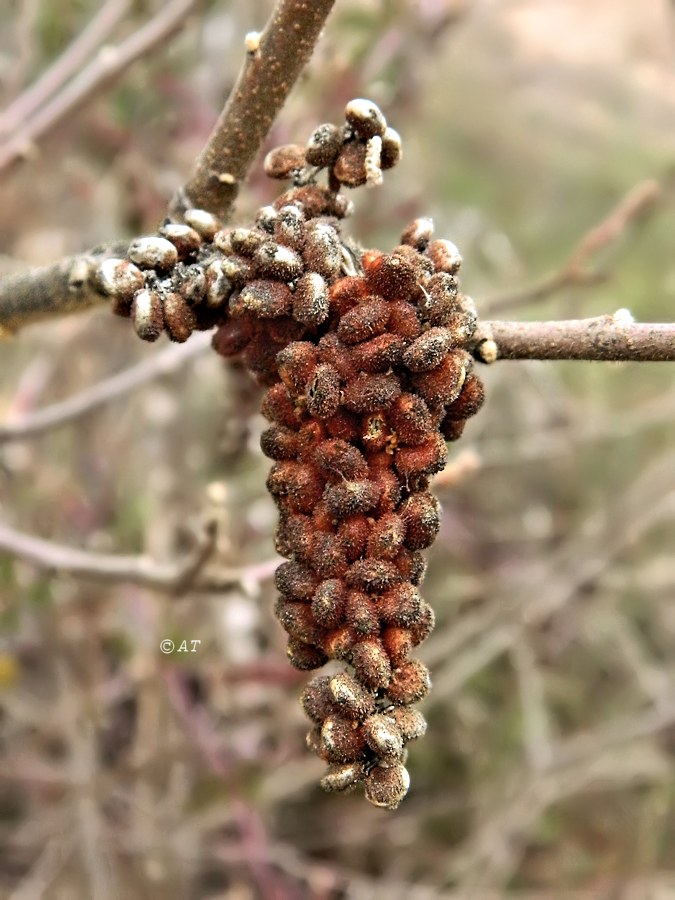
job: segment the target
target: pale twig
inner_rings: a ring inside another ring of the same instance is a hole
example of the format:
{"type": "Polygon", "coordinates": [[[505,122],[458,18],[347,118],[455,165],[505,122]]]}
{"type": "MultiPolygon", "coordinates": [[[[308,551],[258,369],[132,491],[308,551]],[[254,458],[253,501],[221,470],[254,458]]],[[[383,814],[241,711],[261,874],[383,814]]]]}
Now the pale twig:
{"type": "Polygon", "coordinates": [[[196,161],[192,176],[174,199],[172,209],[174,213],[179,213],[189,206],[198,206],[226,219],[234,203],[239,189],[276,117],[297,80],[309,60],[327,18],[334,4],[334,0],[315,0],[311,3],[301,0],[279,0],[264,30],[245,52],[245,59],[237,81],[206,145],[196,161]]]}
{"type": "Polygon", "coordinates": [[[96,51],[119,22],[124,18],[130,7],[130,0],[107,0],[94,17],[35,83],[21,93],[0,115],[0,135],[9,134],[27,120],[44,103],[61,88],[63,84],[79,70],[90,56],[96,51]]]}
{"type": "Polygon", "coordinates": [[[529,766],[535,770],[544,770],[550,762],[552,754],[552,747],[549,716],[546,703],[544,683],[531,643],[527,635],[523,635],[513,645],[510,655],[517,678],[519,692],[523,735],[525,750],[529,766]]]}
{"type": "Polygon", "coordinates": [[[653,210],[664,192],[661,185],[653,180],[646,180],[632,187],[603,219],[582,237],[567,260],[561,267],[532,286],[504,294],[487,300],[482,304],[484,313],[490,315],[530,303],[544,300],[563,288],[589,286],[606,280],[608,274],[588,268],[589,259],[601,249],[620,238],[631,224],[643,218],[653,210]]]}
{"type": "Polygon", "coordinates": [[[555,560],[548,562],[540,574],[526,573],[520,597],[515,592],[515,585],[511,582],[509,598],[498,594],[487,608],[458,622],[446,635],[440,635],[426,646],[424,656],[429,663],[451,659],[443,668],[437,669],[434,679],[436,698],[455,695],[473,676],[515,645],[524,629],[538,626],[556,614],[575,597],[580,588],[601,576],[621,551],[666,517],[672,516],[675,493],[669,481],[673,462],[668,458],[656,464],[633,485],[628,495],[612,509],[596,514],[585,529],[560,552],[555,560]],[[606,534],[606,522],[622,523],[623,527],[610,536],[606,534]]]}
{"type": "Polygon", "coordinates": [[[127,583],[167,593],[180,594],[189,588],[202,591],[226,590],[241,586],[251,579],[251,570],[244,569],[220,571],[197,582],[197,577],[212,554],[216,538],[215,529],[208,526],[198,540],[193,550],[175,563],[160,563],[143,556],[135,556],[103,554],[80,550],[19,532],[4,524],[0,524],[0,551],[20,559],[40,569],[59,574],[111,583],[127,583]]]}
{"type": "Polygon", "coordinates": [[[64,400],[22,417],[13,422],[0,426],[0,444],[25,439],[68,424],[89,413],[157,379],[173,373],[202,353],[210,344],[211,336],[207,333],[198,333],[186,344],[178,345],[172,344],[147,359],[64,400]]]}
{"type": "MultiPolygon", "coordinates": [[[[579,320],[536,322],[494,321],[482,323],[483,330],[491,335],[497,349],[497,359],[510,359],[616,361],[675,361],[675,323],[635,323],[625,310],[614,314],[579,320]]],[[[476,349],[477,358],[487,361],[481,348],[486,345],[480,343],[476,349]]]]}
{"type": "Polygon", "coordinates": [[[33,155],[37,141],[43,138],[55,127],[79,110],[97,94],[111,85],[135,62],[163,46],[174,34],[180,30],[189,14],[196,8],[198,0],[172,0],[152,19],[117,46],[103,48],[94,60],[90,63],[55,96],[36,113],[17,134],[0,147],[0,173],[18,161],[33,155]]]}

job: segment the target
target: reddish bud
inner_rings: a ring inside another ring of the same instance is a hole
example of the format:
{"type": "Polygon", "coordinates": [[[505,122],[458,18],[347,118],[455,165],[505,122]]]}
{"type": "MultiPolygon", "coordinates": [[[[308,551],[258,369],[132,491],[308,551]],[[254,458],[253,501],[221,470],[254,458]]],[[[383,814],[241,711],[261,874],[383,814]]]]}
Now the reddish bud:
{"type": "Polygon", "coordinates": [[[299,145],[289,144],[272,149],[266,156],[263,165],[265,173],[268,177],[276,179],[287,179],[300,170],[305,165],[305,148],[299,145]]]}
{"type": "Polygon", "coordinates": [[[447,460],[447,449],[444,439],[435,432],[423,443],[417,446],[399,448],[395,455],[395,464],[397,472],[405,479],[412,479],[421,475],[430,475],[440,471],[445,467],[447,460]]]}
{"type": "Polygon", "coordinates": [[[349,481],[345,480],[334,484],[329,484],[326,488],[323,495],[328,509],[336,518],[341,519],[359,513],[367,512],[375,506],[379,498],[379,491],[376,484],[368,480],[360,481],[349,481]]]}
{"type": "Polygon", "coordinates": [[[343,763],[359,760],[365,755],[365,738],[362,729],[355,720],[334,715],[327,718],[322,725],[320,743],[320,755],[328,761],[343,763]]]}
{"type": "Polygon", "coordinates": [[[331,365],[323,363],[317,366],[306,386],[307,410],[309,414],[322,419],[328,419],[336,413],[340,404],[340,378],[338,373],[331,365]]]}
{"type": "Polygon", "coordinates": [[[388,371],[392,366],[399,363],[402,357],[405,345],[402,339],[395,335],[385,333],[357,345],[352,351],[352,359],[357,368],[361,371],[371,373],[379,373],[388,371]]]}
{"type": "Polygon", "coordinates": [[[385,650],[380,640],[374,637],[368,637],[355,644],[351,651],[351,662],[354,668],[357,679],[372,690],[387,688],[391,677],[391,666],[385,650]]]}
{"type": "Polygon", "coordinates": [[[297,457],[298,451],[298,436],[296,432],[283,426],[273,425],[262,433],[260,442],[263,453],[269,458],[277,460],[293,459],[297,457]]]}
{"type": "Polygon", "coordinates": [[[388,331],[406,340],[414,340],[421,334],[421,324],[415,307],[410,303],[405,300],[396,300],[390,303],[390,313],[388,331]]]}
{"type": "Polygon", "coordinates": [[[329,297],[326,283],[322,276],[315,272],[306,272],[297,282],[293,298],[293,316],[297,321],[310,326],[316,326],[325,321],[329,313],[329,297]]]}
{"type": "Polygon", "coordinates": [[[387,255],[370,251],[363,255],[362,260],[367,281],[372,291],[388,300],[403,300],[411,296],[416,296],[420,291],[413,268],[408,261],[399,256],[391,254],[387,255]]]}
{"type": "Polygon", "coordinates": [[[275,384],[266,392],[262,402],[261,411],[268,420],[295,430],[299,430],[300,424],[297,410],[286,388],[284,384],[275,384]]]}
{"type": "Polygon", "coordinates": [[[393,559],[397,556],[405,536],[405,525],[403,520],[398,514],[390,513],[384,515],[373,523],[367,546],[367,556],[382,559],[393,559]]]}
{"type": "Polygon", "coordinates": [[[368,473],[368,466],[361,452],[355,447],[340,439],[331,439],[320,443],[314,452],[313,460],[324,474],[342,477],[349,479],[364,479],[368,473]]]}
{"type": "Polygon", "coordinates": [[[342,316],[362,301],[368,294],[368,288],[365,281],[362,277],[350,276],[345,276],[336,281],[330,288],[330,310],[340,316],[342,316]]]}
{"type": "Polygon", "coordinates": [[[346,579],[348,585],[372,592],[378,592],[393,585],[401,579],[398,570],[394,564],[388,561],[372,559],[355,561],[349,568],[346,579]]]}
{"type": "Polygon", "coordinates": [[[406,627],[410,626],[420,614],[422,607],[422,599],[417,589],[411,583],[404,582],[395,585],[380,596],[377,602],[381,619],[384,623],[406,627]]]}
{"type": "Polygon", "coordinates": [[[350,591],[347,596],[344,615],[347,625],[351,626],[359,636],[375,634],[379,633],[379,618],[374,604],[370,598],[364,593],[356,591],[350,591]]]}
{"type": "Polygon", "coordinates": [[[322,579],[341,578],[347,568],[347,562],[346,555],[340,541],[334,534],[320,533],[315,537],[315,553],[314,566],[317,573],[322,579]]]}
{"type": "Polygon", "coordinates": [[[472,374],[467,377],[458,398],[446,408],[446,419],[452,421],[456,421],[469,418],[477,413],[483,405],[485,398],[483,384],[477,376],[472,374]]]}
{"type": "Polygon", "coordinates": [[[409,393],[404,393],[397,398],[388,412],[388,418],[392,427],[396,432],[399,444],[416,445],[423,443],[431,433],[433,426],[432,419],[426,404],[421,398],[409,393]]]}
{"type": "Polygon", "coordinates": [[[268,490],[278,500],[282,499],[287,501],[285,505],[288,511],[310,513],[321,497],[324,486],[323,481],[312,468],[304,464],[290,461],[282,461],[275,464],[270,471],[267,481],[268,490]]]}
{"type": "Polygon", "coordinates": [[[307,602],[311,601],[319,583],[319,579],[311,569],[294,561],[290,561],[280,564],[275,573],[275,584],[280,593],[288,600],[307,602]]]}
{"type": "Polygon", "coordinates": [[[367,543],[371,528],[370,523],[364,515],[356,515],[349,517],[340,523],[337,534],[341,541],[345,551],[348,562],[353,562],[360,558],[365,552],[367,543]]]}
{"type": "Polygon", "coordinates": [[[346,344],[358,344],[384,332],[389,316],[389,306],[384,300],[374,299],[358,305],[342,316],[337,331],[339,339],[346,344]]]}
{"type": "Polygon", "coordinates": [[[306,644],[292,638],[288,640],[287,649],[287,654],[290,664],[295,668],[302,671],[308,671],[322,667],[329,660],[323,651],[317,647],[306,644]]]}
{"type": "Polygon", "coordinates": [[[344,404],[347,409],[354,412],[366,413],[373,412],[379,409],[385,409],[392,404],[401,391],[398,379],[394,374],[382,374],[372,375],[364,373],[358,375],[344,388],[344,404]]]}
{"type": "Polygon", "coordinates": [[[387,693],[388,697],[396,704],[407,705],[421,700],[428,692],[431,686],[430,674],[426,666],[418,660],[409,660],[393,670],[387,693]]]}
{"type": "Polygon", "coordinates": [[[301,696],[301,703],[306,714],[313,721],[320,724],[330,715],[335,713],[336,707],[330,688],[331,676],[320,676],[312,679],[307,685],[301,696]]]}
{"type": "Polygon", "coordinates": [[[429,491],[420,491],[413,494],[404,501],[399,510],[406,527],[405,545],[412,550],[421,550],[431,545],[437,536],[440,526],[440,505],[435,497],[429,491]]]}
{"type": "Polygon", "coordinates": [[[403,363],[411,372],[422,372],[435,368],[442,360],[451,346],[451,336],[447,329],[436,327],[425,332],[408,346],[403,356],[403,363]]]}
{"type": "Polygon", "coordinates": [[[417,390],[426,402],[432,406],[439,406],[451,403],[458,397],[466,375],[466,371],[462,357],[451,353],[437,366],[429,371],[418,374],[413,376],[413,382],[417,390]]]}
{"type": "Polygon", "coordinates": [[[387,767],[377,766],[371,770],[365,779],[365,795],[367,800],[375,806],[392,810],[396,809],[407,794],[410,783],[410,778],[406,768],[401,764],[397,763],[387,767]]]}
{"type": "Polygon", "coordinates": [[[312,600],[311,609],[317,623],[323,627],[333,629],[344,622],[346,592],[343,583],[338,579],[330,579],[321,583],[317,589],[312,600]]]}
{"type": "Polygon", "coordinates": [[[362,720],[375,711],[375,701],[373,695],[364,688],[362,684],[351,675],[346,672],[342,672],[329,678],[329,688],[332,699],[339,707],[343,715],[358,720],[362,720]]]}
{"type": "Polygon", "coordinates": [[[298,341],[290,344],[278,353],[276,358],[280,377],[290,391],[298,394],[303,393],[308,381],[313,375],[317,365],[317,354],[314,345],[306,341],[298,341]]]}

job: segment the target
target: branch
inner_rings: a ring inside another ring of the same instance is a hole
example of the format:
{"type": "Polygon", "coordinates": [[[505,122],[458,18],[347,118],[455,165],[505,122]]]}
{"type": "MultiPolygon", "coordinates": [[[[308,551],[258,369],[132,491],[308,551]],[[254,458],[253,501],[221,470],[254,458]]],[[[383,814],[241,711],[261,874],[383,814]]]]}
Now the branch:
{"type": "Polygon", "coordinates": [[[537,322],[494,321],[482,323],[484,333],[490,335],[495,344],[488,339],[478,344],[474,352],[478,359],[487,362],[495,359],[580,360],[611,361],[675,361],[675,323],[635,323],[627,311],[621,310],[615,314],[580,320],[537,322]],[[489,345],[489,352],[484,351],[489,345]]]}
{"type": "Polygon", "coordinates": [[[630,225],[644,218],[652,211],[663,194],[663,187],[655,180],[646,180],[633,186],[601,221],[584,234],[566,262],[562,266],[531,286],[510,292],[488,300],[483,305],[483,310],[491,314],[526,304],[545,300],[559,290],[568,287],[590,286],[607,280],[607,273],[588,267],[589,259],[604,247],[619,239],[630,225]]]}
{"type": "Polygon", "coordinates": [[[96,305],[109,302],[109,298],[100,292],[95,283],[95,274],[101,261],[108,256],[125,255],[128,247],[127,241],[86,253],[66,258],[55,264],[0,278],[0,339],[7,337],[20,328],[52,316],[84,311],[96,305]]]}
{"type": "MultiPolygon", "coordinates": [[[[311,4],[298,0],[280,0],[261,37],[257,51],[248,52],[236,84],[206,146],[198,159],[191,179],[176,195],[171,208],[176,214],[190,206],[202,207],[225,217],[234,202],[240,186],[276,116],[311,54],[334,0],[316,0],[311,4]]],[[[72,257],[54,265],[0,280],[0,339],[35,321],[70,312],[78,312],[108,300],[90,282],[91,275],[104,255],[126,255],[126,246],[117,245],[91,254],[72,257]]],[[[97,60],[48,105],[31,124],[31,130],[0,151],[0,169],[9,162],[8,149],[14,146],[12,159],[26,151],[26,145],[44,133],[43,126],[55,124],[56,118],[72,111],[119,74],[117,65],[123,57],[125,66],[152,46],[151,39],[158,42],[170,33],[169,25],[176,29],[197,0],[175,0],[165,10],[117,50],[115,70],[97,60]]]]}
{"type": "Polygon", "coordinates": [[[197,579],[215,549],[216,529],[214,523],[208,523],[193,550],[176,563],[160,563],[143,556],[109,555],[80,550],[22,533],[0,523],[0,551],[18,558],[43,570],[108,583],[126,583],[167,593],[180,594],[189,588],[204,592],[229,590],[238,587],[247,588],[253,582],[258,582],[270,577],[278,564],[278,559],[237,569],[222,570],[197,579]]]}
{"type": "Polygon", "coordinates": [[[197,160],[191,178],[173,200],[172,211],[177,214],[191,206],[203,208],[224,219],[228,216],[237,196],[239,189],[276,117],[310,57],[335,0],[315,0],[311,3],[301,0],[280,0],[260,37],[257,49],[247,50],[246,59],[237,81],[208,141],[197,160]]]}
{"type": "Polygon", "coordinates": [[[179,345],[172,344],[149,358],[62,401],[48,406],[7,425],[0,425],[0,444],[32,437],[67,424],[96,409],[131,392],[152,381],[175,371],[201,353],[211,344],[211,334],[200,333],[187,343],[179,345]]]}
{"type": "Polygon", "coordinates": [[[65,87],[32,118],[20,132],[0,147],[0,173],[33,153],[36,142],[87,103],[92,97],[115,82],[133,63],[165,44],[168,39],[182,27],[186,18],[196,7],[198,0],[173,0],[148,22],[117,47],[106,47],[65,87]]]}
{"type": "Polygon", "coordinates": [[[71,77],[84,65],[86,61],[101,45],[110,33],[126,14],[130,7],[130,0],[108,0],[91,21],[54,62],[34,83],[20,94],[0,115],[0,134],[9,134],[23,123],[71,77]]]}

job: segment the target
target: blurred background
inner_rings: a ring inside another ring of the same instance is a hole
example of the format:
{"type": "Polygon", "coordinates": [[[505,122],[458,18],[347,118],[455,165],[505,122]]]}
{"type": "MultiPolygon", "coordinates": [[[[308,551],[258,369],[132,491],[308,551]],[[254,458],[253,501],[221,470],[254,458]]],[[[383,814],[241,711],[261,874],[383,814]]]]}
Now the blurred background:
{"type": "MultiPolygon", "coordinates": [[[[243,567],[243,577],[228,590],[165,592],[46,573],[0,552],[0,896],[18,900],[292,900],[478,898],[675,898],[675,476],[675,371],[668,365],[502,362],[483,372],[489,399],[451,452],[451,466],[436,483],[445,514],[423,589],[439,620],[420,655],[432,668],[435,687],[423,706],[430,730],[410,751],[411,793],[396,813],[374,809],[358,794],[328,797],[317,786],[323,765],[304,749],[306,722],[297,701],[306,677],[286,664],[285,636],[272,615],[275,509],[264,488],[268,464],[259,451],[258,392],[242,371],[205,351],[169,357],[171,371],[63,426],[23,440],[0,439],[1,522],[22,532],[91,552],[142,555],[169,565],[186,558],[206,518],[218,521],[216,568],[243,567]],[[201,640],[196,652],[161,654],[160,640],[201,640]]],[[[268,145],[305,140],[316,123],[341,120],[344,103],[355,95],[373,98],[404,138],[404,159],[379,191],[353,193],[357,211],[349,228],[366,246],[393,247],[410,218],[426,214],[464,253],[463,285],[487,318],[570,318],[629,310],[641,321],[674,319],[675,6],[665,0],[339,0],[310,66],[276,125],[268,145]]],[[[47,262],[111,239],[153,231],[173,191],[187,175],[236,76],[247,31],[262,28],[273,3],[216,0],[196,9],[180,33],[133,64],[115,83],[57,122],[24,159],[0,170],[0,271],[47,262]]],[[[0,420],[7,425],[170,349],[140,344],[124,321],[103,310],[30,328],[0,346],[0,420]]],[[[0,95],[7,110],[101,10],[124,13],[97,45],[117,44],[167,8],[159,1],[15,0],[0,6],[0,95]]],[[[257,168],[237,207],[242,223],[278,191],[257,168]]],[[[0,118],[0,152],[18,126],[0,118]]]]}

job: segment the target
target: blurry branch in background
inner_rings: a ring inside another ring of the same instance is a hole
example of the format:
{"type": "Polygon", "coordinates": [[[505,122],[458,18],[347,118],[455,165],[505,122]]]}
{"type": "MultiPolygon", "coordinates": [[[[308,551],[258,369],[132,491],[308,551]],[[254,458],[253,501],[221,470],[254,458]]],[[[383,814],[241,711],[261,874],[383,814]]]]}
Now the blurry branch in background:
{"type": "Polygon", "coordinates": [[[657,524],[675,517],[675,488],[671,455],[667,454],[637,478],[634,484],[607,509],[601,508],[578,531],[578,536],[568,542],[540,567],[529,569],[524,573],[520,593],[514,580],[509,580],[507,590],[496,589],[494,597],[483,610],[460,617],[452,629],[428,641],[424,657],[425,663],[437,666],[434,684],[436,697],[455,696],[473,676],[516,645],[526,630],[541,626],[578,596],[582,588],[594,585],[621,553],[657,524]]]}
{"type": "MultiPolygon", "coordinates": [[[[211,136],[197,161],[191,179],[177,194],[172,207],[176,212],[187,203],[224,216],[228,213],[268,131],[309,58],[335,0],[321,0],[308,4],[302,0],[279,0],[255,50],[247,50],[241,73],[211,136]]],[[[80,311],[108,300],[93,284],[93,272],[104,255],[126,254],[126,246],[101,249],[18,275],[0,278],[0,339],[29,324],[54,315],[80,311]]],[[[121,73],[140,52],[145,53],[177,29],[196,5],[196,0],[176,0],[119,48],[113,61],[97,60],[48,105],[25,131],[0,149],[0,171],[23,154],[35,139],[65,114],[76,109],[92,96],[92,85],[98,91],[121,73]]]]}
{"type": "Polygon", "coordinates": [[[55,61],[44,72],[33,84],[21,92],[17,98],[0,114],[0,136],[6,136],[27,122],[30,116],[63,86],[105,42],[109,35],[125,16],[130,8],[130,0],[107,0],[90,22],[55,61]]]}
{"type": "MultiPolygon", "coordinates": [[[[90,25],[89,37],[84,41],[87,31],[67,49],[56,65],[36,85],[33,95],[27,98],[25,105],[32,114],[20,124],[18,132],[0,145],[0,174],[22,159],[30,158],[37,153],[36,143],[54,128],[65,121],[100,92],[107,89],[126,72],[133,63],[164,46],[169,39],[182,28],[187,17],[197,6],[199,0],[174,0],[161,8],[157,15],[117,46],[103,46],[90,63],[78,71],[85,51],[96,48],[99,41],[123,14],[125,9],[109,10],[107,20],[101,21],[103,10],[90,25]],[[74,78],[49,100],[51,84],[64,80],[75,71],[74,78]],[[35,111],[36,99],[41,100],[40,93],[45,94],[45,105],[35,111]]],[[[19,99],[8,112],[10,127],[17,116],[16,107],[26,116],[19,99]]],[[[7,128],[4,117],[0,122],[0,132],[7,128]]]]}
{"type": "Polygon", "coordinates": [[[566,739],[557,746],[547,766],[541,771],[526,771],[511,782],[503,800],[481,814],[482,823],[470,840],[453,852],[448,876],[459,879],[463,889],[474,891],[491,888],[508,880],[517,870],[531,831],[546,810],[563,799],[595,787],[621,787],[652,781],[667,781],[671,774],[670,766],[655,746],[651,754],[643,742],[664,732],[675,724],[675,704],[671,702],[667,705],[636,712],[599,727],[590,732],[566,739]],[[630,753],[631,744],[636,744],[636,752],[630,753]]]}
{"type": "Polygon", "coordinates": [[[631,188],[602,220],[583,235],[568,259],[561,267],[533,285],[488,299],[482,305],[482,310],[488,316],[531,303],[543,301],[561,289],[571,287],[587,287],[606,281],[610,276],[609,272],[589,267],[589,263],[592,257],[602,249],[620,239],[629,227],[645,220],[648,215],[654,211],[663,194],[663,188],[657,181],[649,179],[641,182],[631,188]]]}
{"type": "Polygon", "coordinates": [[[169,346],[136,364],[66,399],[24,416],[8,424],[0,425],[0,444],[20,440],[39,435],[49,430],[68,424],[93,411],[153,381],[178,370],[205,351],[210,346],[211,334],[199,333],[189,343],[169,346]]]}
{"type": "Polygon", "coordinates": [[[215,524],[207,521],[202,533],[196,536],[194,548],[176,563],[160,563],[143,556],[132,556],[98,553],[80,550],[22,533],[0,522],[0,551],[49,572],[102,582],[132,584],[170,594],[180,594],[189,589],[202,592],[222,591],[245,587],[270,577],[278,564],[278,560],[237,569],[217,569],[207,574],[203,570],[213,555],[217,537],[215,524]]]}

